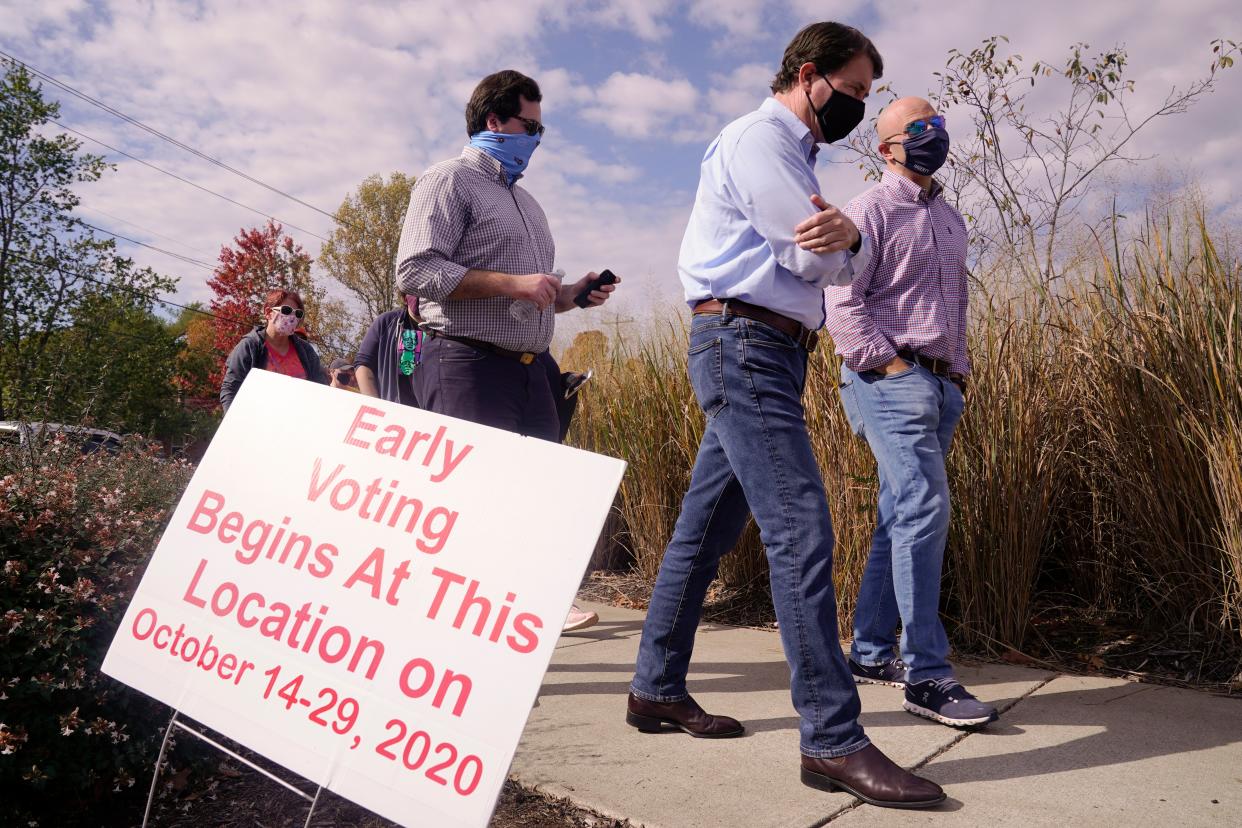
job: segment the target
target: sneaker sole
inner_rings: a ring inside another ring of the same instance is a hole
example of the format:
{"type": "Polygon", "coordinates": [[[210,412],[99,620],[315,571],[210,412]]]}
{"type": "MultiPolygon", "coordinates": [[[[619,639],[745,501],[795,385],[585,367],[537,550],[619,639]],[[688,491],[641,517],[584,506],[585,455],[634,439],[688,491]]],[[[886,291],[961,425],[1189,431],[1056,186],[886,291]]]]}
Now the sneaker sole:
{"type": "Polygon", "coordinates": [[[898,682],[862,677],[854,674],[854,679],[857,684],[865,684],[885,686],[904,689],[906,685],[904,682],[898,682]]]}
{"type": "Polygon", "coordinates": [[[902,703],[905,710],[915,715],[932,720],[951,727],[966,729],[978,729],[998,719],[999,715],[995,712],[988,716],[970,719],[956,719],[945,716],[907,701],[902,703]]]}
{"type": "Polygon", "coordinates": [[[942,793],[937,799],[911,802],[876,800],[861,793],[849,786],[841,782],[803,767],[801,771],[801,780],[804,785],[826,792],[835,792],[840,791],[855,797],[867,804],[879,807],[902,809],[921,809],[933,807],[944,802],[948,795],[942,793]]]}
{"type": "Polygon", "coordinates": [[[593,626],[599,622],[598,616],[588,618],[571,625],[567,625],[562,628],[562,633],[579,631],[593,626]]]}
{"type": "Polygon", "coordinates": [[[675,721],[668,719],[644,716],[627,711],[626,722],[643,733],[659,733],[664,731],[666,726],[675,728],[695,738],[706,738],[710,739],[733,738],[744,735],[745,731],[744,726],[735,731],[716,734],[699,733],[688,729],[675,721]]]}

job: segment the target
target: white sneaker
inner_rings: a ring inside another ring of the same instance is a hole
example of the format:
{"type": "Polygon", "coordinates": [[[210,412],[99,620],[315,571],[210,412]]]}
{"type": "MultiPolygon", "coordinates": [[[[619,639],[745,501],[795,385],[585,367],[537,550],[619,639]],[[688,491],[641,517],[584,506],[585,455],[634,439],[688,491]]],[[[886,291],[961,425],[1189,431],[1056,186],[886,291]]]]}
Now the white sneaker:
{"type": "Polygon", "coordinates": [[[595,612],[582,610],[575,604],[573,604],[567,616],[561,632],[572,632],[588,628],[594,625],[598,622],[599,618],[595,612]]]}

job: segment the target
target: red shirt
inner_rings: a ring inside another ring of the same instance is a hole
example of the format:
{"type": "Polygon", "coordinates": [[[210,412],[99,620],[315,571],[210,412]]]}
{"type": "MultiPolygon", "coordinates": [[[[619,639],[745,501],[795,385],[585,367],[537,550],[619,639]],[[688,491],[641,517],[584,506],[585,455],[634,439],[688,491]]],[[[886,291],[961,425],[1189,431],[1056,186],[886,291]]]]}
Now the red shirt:
{"type": "Polygon", "coordinates": [[[307,379],[307,374],[298,355],[297,350],[292,341],[288,341],[287,350],[283,355],[275,349],[270,341],[265,341],[268,357],[266,369],[271,371],[298,379],[307,379]]]}

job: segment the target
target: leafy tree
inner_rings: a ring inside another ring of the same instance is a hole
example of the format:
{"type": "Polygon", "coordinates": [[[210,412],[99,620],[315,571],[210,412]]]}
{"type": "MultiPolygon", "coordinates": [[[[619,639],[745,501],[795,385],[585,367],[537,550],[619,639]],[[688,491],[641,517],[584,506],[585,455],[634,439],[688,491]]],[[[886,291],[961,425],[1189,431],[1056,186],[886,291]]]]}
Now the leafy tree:
{"type": "MultiPolygon", "coordinates": [[[[144,328],[155,294],[174,289],[175,281],[133,265],[132,260],[117,255],[113,240],[97,240],[73,213],[80,201],[74,187],[96,181],[111,167],[96,156],[79,152],[81,142],[62,134],[49,134],[48,123],[59,115],[59,104],[44,100],[41,87],[21,65],[0,61],[0,258],[0,419],[27,418],[50,415],[73,422],[86,414],[84,392],[102,388],[127,400],[103,412],[96,406],[97,421],[118,427],[148,430],[161,415],[139,403],[141,388],[119,388],[116,377],[103,377],[101,370],[109,355],[126,351],[114,341],[103,345],[102,321],[109,330],[120,331],[128,321],[144,328]],[[108,307],[116,320],[100,312],[108,307]]],[[[155,357],[164,354],[164,343],[155,343],[155,357]]]]}
{"type": "Polygon", "coordinates": [[[49,353],[56,354],[55,377],[45,388],[45,419],[70,422],[85,421],[120,431],[169,436],[184,425],[174,385],[178,354],[181,349],[177,338],[154,312],[150,302],[138,297],[118,297],[98,290],[80,298],[72,325],[54,332],[49,353]]]}
{"type": "MultiPolygon", "coordinates": [[[[1034,283],[1047,284],[1062,271],[1067,226],[1082,220],[1081,207],[1095,176],[1106,167],[1143,160],[1131,150],[1136,136],[1157,120],[1185,112],[1215,89],[1219,71],[1231,67],[1239,44],[1221,40],[1213,42],[1211,63],[1205,74],[1181,86],[1173,86],[1159,103],[1143,109],[1133,103],[1134,81],[1127,78],[1128,54],[1121,46],[1092,53],[1087,43],[1074,44],[1060,66],[1041,59],[1028,64],[1020,54],[1011,53],[1005,36],[992,36],[970,51],[950,50],[945,71],[936,73],[941,85],[928,96],[940,112],[949,116],[953,145],[948,163],[938,176],[969,222],[975,256],[988,263],[1009,262],[1034,283]],[[1040,92],[1039,107],[1027,96],[1040,92]]],[[[874,151],[874,131],[851,142],[869,176],[878,177],[884,163],[874,151]]]]}
{"type": "Polygon", "coordinates": [[[216,369],[213,378],[213,387],[217,395],[227,355],[241,338],[255,325],[261,324],[265,314],[263,304],[268,291],[280,287],[298,291],[304,300],[306,314],[302,326],[323,357],[342,355],[351,349],[344,334],[352,328],[341,301],[327,296],[325,290],[314,279],[311,272],[312,259],[302,247],[286,234],[279,223],[270,219],[264,227],[241,230],[230,245],[221,248],[217,270],[208,283],[214,294],[209,306],[211,312],[216,369]]]}
{"type": "Polygon", "coordinates": [[[361,303],[367,322],[396,306],[397,292],[395,265],[402,224],[415,178],[395,171],[386,181],[380,174],[371,175],[362,182],[355,193],[346,197],[336,214],[339,222],[329,241],[323,245],[318,261],[328,274],[352,293],[361,303]]]}
{"type": "Polygon", "coordinates": [[[215,335],[213,320],[200,303],[194,302],[185,308],[168,328],[170,333],[178,338],[180,346],[177,356],[174,383],[186,401],[213,407],[218,395],[218,366],[214,340],[215,335]]]}

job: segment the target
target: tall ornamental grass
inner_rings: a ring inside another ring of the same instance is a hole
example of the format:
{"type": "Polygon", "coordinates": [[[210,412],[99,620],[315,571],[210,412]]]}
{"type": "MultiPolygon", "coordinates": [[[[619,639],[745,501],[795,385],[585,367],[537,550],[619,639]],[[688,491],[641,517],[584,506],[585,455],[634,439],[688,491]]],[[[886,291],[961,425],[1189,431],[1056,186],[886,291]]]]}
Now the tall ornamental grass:
{"type": "MultiPolygon", "coordinates": [[[[1012,267],[974,275],[970,348],[974,367],[968,402],[949,461],[954,503],[943,609],[959,643],[994,650],[1023,646],[1036,605],[1066,602],[1145,624],[1184,627],[1236,657],[1242,649],[1242,282],[1237,257],[1218,246],[1200,214],[1186,221],[1149,221],[1135,237],[1100,240],[1054,283],[1016,290],[1005,277],[1012,267]]],[[[625,458],[631,464],[619,494],[615,541],[625,544],[639,574],[653,579],[679,510],[704,423],[685,375],[686,322],[664,320],[650,326],[644,336],[610,345],[602,334],[583,335],[563,355],[567,368],[594,368],[600,380],[583,396],[571,438],[578,446],[625,458]]],[[[866,444],[850,434],[838,397],[839,366],[829,346],[813,355],[804,401],[837,532],[836,573],[842,632],[847,634],[874,518],[876,468],[866,444]]],[[[727,586],[766,589],[766,562],[753,525],[722,563],[719,577],[727,586]]]]}

